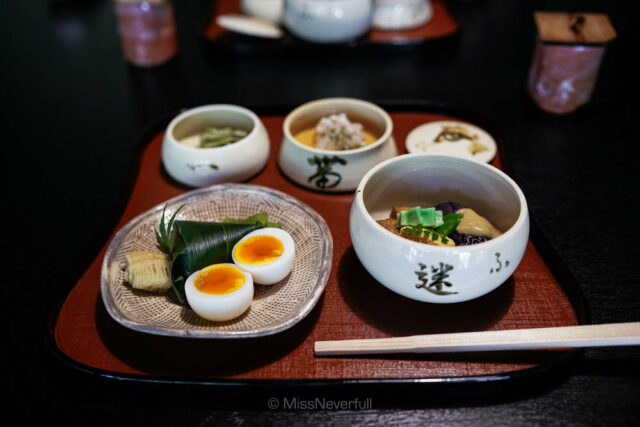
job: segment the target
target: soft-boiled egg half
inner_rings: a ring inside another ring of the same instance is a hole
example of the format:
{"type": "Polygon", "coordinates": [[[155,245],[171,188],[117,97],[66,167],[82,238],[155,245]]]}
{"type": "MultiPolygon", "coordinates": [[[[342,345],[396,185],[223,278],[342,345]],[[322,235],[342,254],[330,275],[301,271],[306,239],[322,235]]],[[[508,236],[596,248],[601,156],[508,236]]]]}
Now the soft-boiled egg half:
{"type": "Polygon", "coordinates": [[[253,297],[254,289],[252,277],[248,272],[242,270],[236,265],[224,263],[211,265],[191,274],[185,283],[185,292],[187,300],[192,309],[200,316],[206,319],[214,321],[224,321],[233,319],[244,313],[249,307],[253,297]]]}
{"type": "Polygon", "coordinates": [[[255,283],[266,285],[277,283],[286,277],[292,269],[295,255],[295,247],[293,239],[290,234],[280,228],[263,228],[247,234],[235,245],[232,251],[233,262],[241,269],[250,273],[255,283]]]}

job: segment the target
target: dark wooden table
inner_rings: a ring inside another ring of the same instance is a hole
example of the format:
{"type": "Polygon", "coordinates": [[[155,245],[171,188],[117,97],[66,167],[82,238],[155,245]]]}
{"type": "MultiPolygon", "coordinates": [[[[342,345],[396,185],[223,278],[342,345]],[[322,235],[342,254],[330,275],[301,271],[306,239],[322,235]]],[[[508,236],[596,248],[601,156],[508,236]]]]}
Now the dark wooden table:
{"type": "Polygon", "coordinates": [[[461,30],[457,37],[415,50],[348,52],[305,56],[237,57],[208,45],[199,37],[211,7],[210,0],[175,2],[180,54],[166,65],[150,69],[133,68],[123,60],[111,1],[102,0],[29,2],[6,0],[0,2],[1,123],[3,131],[3,209],[8,216],[3,247],[5,321],[9,326],[9,342],[5,344],[11,410],[25,420],[46,418],[49,422],[80,421],[111,425],[145,424],[208,425],[284,423],[379,424],[422,423],[492,425],[575,425],[590,424],[637,425],[640,420],[640,348],[608,348],[587,350],[566,370],[519,385],[512,393],[459,398],[450,393],[425,395],[419,384],[405,387],[365,386],[357,389],[330,387],[311,390],[259,387],[250,390],[146,384],[100,378],[70,368],[52,356],[43,339],[45,315],[55,292],[95,256],[119,211],[140,136],[150,124],[180,109],[210,103],[230,103],[260,108],[298,104],[320,97],[347,96],[373,100],[422,102],[480,112],[494,121],[502,130],[513,177],[521,186],[548,241],[575,278],[585,296],[593,323],[640,321],[640,293],[638,171],[640,165],[636,71],[632,59],[637,49],[637,6],[598,2],[544,2],[452,1],[447,4],[459,19],[461,30]],[[525,92],[525,83],[532,52],[534,32],[532,11],[574,9],[608,13],[620,37],[608,47],[591,103],[572,115],[554,116],[538,111],[525,92]],[[271,411],[268,406],[269,396],[300,396],[341,399],[374,397],[372,408],[362,411],[271,411]]]}

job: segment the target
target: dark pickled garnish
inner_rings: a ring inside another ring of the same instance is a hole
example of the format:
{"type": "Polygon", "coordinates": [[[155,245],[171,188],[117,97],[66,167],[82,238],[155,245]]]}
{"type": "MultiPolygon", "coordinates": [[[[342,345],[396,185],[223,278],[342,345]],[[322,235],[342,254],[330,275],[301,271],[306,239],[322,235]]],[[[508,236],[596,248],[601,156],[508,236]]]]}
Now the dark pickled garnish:
{"type": "Polygon", "coordinates": [[[438,203],[440,204],[436,205],[436,210],[441,210],[443,213],[443,215],[454,213],[458,210],[467,207],[464,205],[456,202],[448,201],[449,202],[438,203]]]}
{"type": "Polygon", "coordinates": [[[487,241],[492,239],[487,236],[476,236],[469,234],[452,233],[447,237],[454,241],[457,246],[463,246],[486,242],[487,241]]]}

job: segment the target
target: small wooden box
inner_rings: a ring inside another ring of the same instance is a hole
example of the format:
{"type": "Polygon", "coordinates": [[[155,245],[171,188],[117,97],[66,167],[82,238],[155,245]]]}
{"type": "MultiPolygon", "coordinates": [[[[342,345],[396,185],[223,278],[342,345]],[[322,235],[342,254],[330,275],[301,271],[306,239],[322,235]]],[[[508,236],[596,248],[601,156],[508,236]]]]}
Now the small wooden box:
{"type": "Polygon", "coordinates": [[[530,94],[540,109],[557,114],[564,114],[572,112],[589,101],[597,78],[606,43],[616,38],[616,33],[607,15],[590,13],[542,12],[535,12],[534,17],[538,32],[533,59],[529,75],[528,88],[530,94]]]}

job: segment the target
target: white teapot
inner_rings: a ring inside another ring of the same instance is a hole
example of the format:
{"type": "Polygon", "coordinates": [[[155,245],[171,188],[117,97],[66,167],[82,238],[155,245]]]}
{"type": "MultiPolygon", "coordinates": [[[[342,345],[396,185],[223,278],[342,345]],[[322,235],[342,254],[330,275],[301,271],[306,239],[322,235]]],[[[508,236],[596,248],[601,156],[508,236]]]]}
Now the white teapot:
{"type": "Polygon", "coordinates": [[[370,29],[373,10],[373,0],[285,0],[284,7],[284,25],[296,36],[308,41],[316,43],[340,43],[356,38],[366,33],[370,29]]]}

